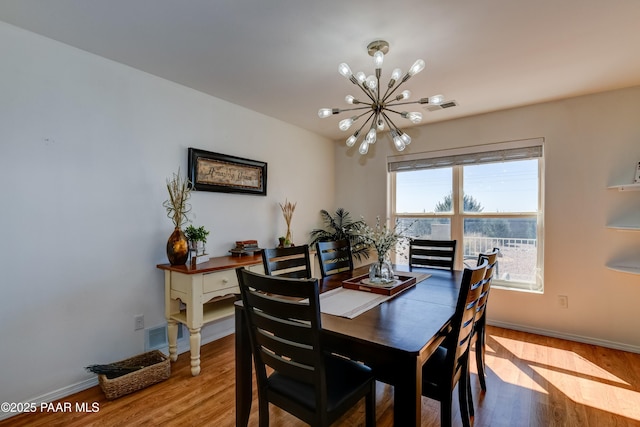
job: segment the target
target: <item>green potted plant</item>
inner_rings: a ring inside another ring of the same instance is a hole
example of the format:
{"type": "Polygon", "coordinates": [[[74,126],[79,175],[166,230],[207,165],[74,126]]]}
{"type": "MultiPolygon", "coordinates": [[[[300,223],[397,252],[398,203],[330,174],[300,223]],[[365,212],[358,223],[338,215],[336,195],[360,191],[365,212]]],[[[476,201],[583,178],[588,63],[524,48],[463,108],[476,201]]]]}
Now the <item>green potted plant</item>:
{"type": "Polygon", "coordinates": [[[360,261],[362,258],[369,259],[369,246],[359,230],[367,224],[362,220],[354,220],[350,217],[350,213],[342,208],[338,208],[333,217],[328,211],[324,210],[320,211],[322,217],[325,224],[325,229],[315,229],[310,232],[311,240],[309,244],[313,248],[318,241],[334,241],[346,239],[350,241],[353,257],[360,261]]]}
{"type": "Polygon", "coordinates": [[[185,230],[185,234],[190,243],[190,249],[196,251],[196,256],[203,255],[204,253],[204,246],[207,241],[207,236],[211,233],[203,226],[197,227],[197,228],[190,224],[185,230]]]}

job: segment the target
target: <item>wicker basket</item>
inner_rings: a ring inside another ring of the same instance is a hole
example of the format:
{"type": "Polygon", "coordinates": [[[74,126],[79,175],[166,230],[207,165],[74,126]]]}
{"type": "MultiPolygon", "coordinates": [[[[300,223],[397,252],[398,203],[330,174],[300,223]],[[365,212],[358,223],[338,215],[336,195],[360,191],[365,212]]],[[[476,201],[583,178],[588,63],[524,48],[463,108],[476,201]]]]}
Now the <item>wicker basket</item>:
{"type": "Polygon", "coordinates": [[[155,350],[115,363],[124,367],[134,367],[143,366],[142,368],[122,376],[110,379],[103,375],[98,375],[99,383],[106,396],[107,399],[112,400],[165,380],[169,378],[171,373],[170,359],[158,350],[155,350]]]}

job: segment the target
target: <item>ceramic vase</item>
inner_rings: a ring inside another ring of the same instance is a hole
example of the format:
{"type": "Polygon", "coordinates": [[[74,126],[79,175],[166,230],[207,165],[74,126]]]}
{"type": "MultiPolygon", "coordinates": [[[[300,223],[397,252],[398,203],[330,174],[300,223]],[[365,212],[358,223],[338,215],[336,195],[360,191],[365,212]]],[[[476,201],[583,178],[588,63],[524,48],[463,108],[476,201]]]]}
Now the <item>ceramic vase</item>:
{"type": "Polygon", "coordinates": [[[185,265],[189,255],[188,240],[182,230],[178,227],[176,227],[170,236],[167,243],[167,256],[171,265],[185,265]]]}

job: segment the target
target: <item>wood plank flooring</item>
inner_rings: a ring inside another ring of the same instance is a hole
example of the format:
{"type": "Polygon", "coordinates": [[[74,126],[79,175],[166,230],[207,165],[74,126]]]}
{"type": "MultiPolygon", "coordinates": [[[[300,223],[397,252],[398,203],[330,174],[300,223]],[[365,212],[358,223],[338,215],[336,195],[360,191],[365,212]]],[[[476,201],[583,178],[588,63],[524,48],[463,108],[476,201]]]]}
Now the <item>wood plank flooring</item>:
{"type": "MultiPolygon", "coordinates": [[[[487,347],[488,392],[482,393],[472,364],[472,384],[476,413],[474,427],[619,426],[640,426],[640,354],[631,353],[488,326],[487,347]]],[[[202,347],[202,371],[199,377],[191,377],[188,353],[182,354],[172,366],[172,374],[169,380],[113,401],[107,401],[98,386],[65,398],[61,402],[72,402],[74,412],[22,414],[0,422],[0,427],[39,426],[204,426],[227,427],[235,424],[234,351],[233,334],[202,347]],[[91,404],[99,403],[99,411],[92,413],[75,412],[75,402],[91,404]]],[[[393,426],[393,387],[377,383],[377,426],[393,426]]],[[[422,402],[422,427],[439,426],[439,403],[423,397],[422,402]]],[[[289,414],[271,406],[271,426],[280,427],[304,425],[289,414]]],[[[364,406],[362,402],[335,425],[342,426],[359,426],[364,424],[364,406]]],[[[256,395],[255,390],[250,425],[257,425],[256,395]]],[[[459,408],[455,403],[453,423],[460,426],[459,408]]]]}

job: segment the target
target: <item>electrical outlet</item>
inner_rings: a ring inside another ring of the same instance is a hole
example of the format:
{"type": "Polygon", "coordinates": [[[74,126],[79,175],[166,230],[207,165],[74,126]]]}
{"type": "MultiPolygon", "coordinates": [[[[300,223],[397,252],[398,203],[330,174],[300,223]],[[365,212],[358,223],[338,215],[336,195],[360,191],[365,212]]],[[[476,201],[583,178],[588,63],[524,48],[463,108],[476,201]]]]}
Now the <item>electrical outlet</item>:
{"type": "Polygon", "coordinates": [[[560,307],[560,308],[567,309],[568,307],[568,296],[563,295],[559,295],[557,298],[558,304],[560,307]]]}
{"type": "Polygon", "coordinates": [[[135,322],[135,326],[134,330],[139,330],[144,329],[144,315],[136,315],[134,318],[135,322]]]}

